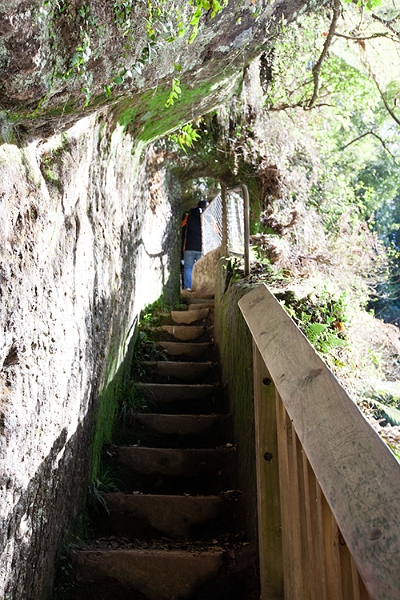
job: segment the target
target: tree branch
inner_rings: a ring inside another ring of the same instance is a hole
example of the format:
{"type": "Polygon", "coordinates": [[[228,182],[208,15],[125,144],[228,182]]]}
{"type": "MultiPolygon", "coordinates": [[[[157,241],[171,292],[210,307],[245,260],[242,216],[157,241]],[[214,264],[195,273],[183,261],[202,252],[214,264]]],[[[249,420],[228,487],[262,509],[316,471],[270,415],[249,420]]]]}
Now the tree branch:
{"type": "Polygon", "coordinates": [[[320,83],[319,78],[322,65],[326,57],[333,38],[335,33],[337,23],[340,16],[340,12],[341,4],[340,0],[333,0],[333,15],[328,34],[321,54],[317,62],[314,66],[312,71],[314,80],[314,89],[313,94],[308,104],[309,109],[313,107],[317,99],[319,91],[320,83]]]}
{"type": "Polygon", "coordinates": [[[396,22],[400,15],[397,15],[396,17],[389,21],[387,21],[383,19],[374,13],[371,13],[371,17],[379,22],[387,28],[398,37],[400,37],[400,35],[398,31],[392,26],[392,23],[396,22]]]}
{"type": "Polygon", "coordinates": [[[302,100],[297,103],[289,104],[288,103],[282,104],[275,106],[269,106],[267,111],[273,112],[277,112],[291,109],[300,108],[306,111],[309,110],[321,107],[325,107],[327,106],[332,108],[335,105],[328,103],[322,103],[315,104],[310,108],[307,101],[305,104],[302,100]]]}
{"type": "Polygon", "coordinates": [[[389,114],[395,122],[399,125],[400,125],[400,118],[397,117],[392,109],[389,105],[384,93],[381,89],[378,82],[376,77],[375,74],[370,71],[373,79],[386,109],[389,114]]]}
{"type": "Polygon", "coordinates": [[[368,36],[353,36],[335,32],[335,36],[350,40],[357,41],[364,41],[372,39],[384,37],[393,41],[398,41],[399,39],[399,35],[395,36],[392,35],[388,33],[378,33],[372,34],[368,36]]]}
{"type": "Polygon", "coordinates": [[[377,139],[381,144],[385,150],[391,157],[396,165],[399,166],[399,165],[396,160],[396,158],[388,147],[384,140],[377,134],[372,130],[371,130],[362,134],[354,139],[338,149],[341,151],[347,148],[351,145],[357,142],[365,137],[369,135],[371,135],[377,139]]]}
{"type": "Polygon", "coordinates": [[[362,139],[368,135],[372,134],[373,133],[372,130],[367,132],[366,132],[357,137],[343,146],[339,148],[339,151],[341,151],[345,149],[351,145],[362,139]]]}

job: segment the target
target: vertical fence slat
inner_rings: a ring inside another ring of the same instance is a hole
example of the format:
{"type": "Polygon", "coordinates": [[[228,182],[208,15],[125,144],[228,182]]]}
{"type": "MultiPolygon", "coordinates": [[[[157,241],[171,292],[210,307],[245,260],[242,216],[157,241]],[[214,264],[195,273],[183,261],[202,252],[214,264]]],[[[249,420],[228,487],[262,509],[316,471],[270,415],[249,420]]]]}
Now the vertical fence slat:
{"type": "Polygon", "coordinates": [[[351,562],[351,567],[354,595],[354,600],[370,600],[370,597],[364,583],[361,578],[356,565],[351,555],[350,554],[351,562]]]}
{"type": "Polygon", "coordinates": [[[343,537],[339,530],[339,542],[340,562],[343,596],[345,598],[350,598],[353,600],[358,600],[359,596],[359,587],[353,578],[352,561],[351,555],[343,537]]]}
{"type": "Polygon", "coordinates": [[[350,556],[351,576],[352,580],[353,594],[353,600],[362,600],[361,592],[360,587],[360,579],[358,571],[353,559],[351,555],[350,556]]]}
{"type": "Polygon", "coordinates": [[[227,189],[225,184],[221,184],[221,190],[222,212],[222,248],[225,255],[227,253],[228,241],[228,232],[227,209],[227,189]]]}
{"type": "Polygon", "coordinates": [[[281,510],[282,532],[283,565],[284,577],[284,594],[285,600],[294,600],[295,587],[294,574],[292,568],[293,561],[291,556],[292,550],[292,535],[290,513],[290,490],[289,467],[287,431],[287,414],[278,392],[276,395],[276,402],[277,424],[279,461],[279,475],[281,510]]]}
{"type": "Polygon", "coordinates": [[[313,583],[315,587],[316,600],[327,600],[328,596],[327,587],[327,581],[325,565],[325,551],[323,539],[323,519],[322,496],[322,492],[306,456],[304,459],[307,463],[307,475],[310,494],[310,503],[311,507],[310,516],[310,520],[312,543],[312,550],[314,558],[313,565],[313,583]]]}
{"type": "Polygon", "coordinates": [[[279,483],[278,447],[276,417],[275,388],[256,345],[253,345],[254,385],[254,399],[255,421],[257,489],[258,525],[260,564],[261,600],[266,600],[272,596],[278,598],[283,596],[283,568],[281,522],[279,483]]]}
{"type": "Polygon", "coordinates": [[[304,505],[306,525],[306,544],[308,548],[309,570],[308,574],[309,580],[309,591],[311,600],[324,600],[319,591],[317,572],[315,546],[315,517],[316,513],[315,496],[311,482],[313,478],[313,474],[306,456],[303,450],[302,455],[302,466],[304,486],[304,505]]]}
{"type": "Polygon", "coordinates": [[[304,570],[307,559],[307,549],[303,547],[302,530],[301,493],[300,480],[298,450],[299,445],[297,436],[289,418],[286,412],[288,435],[289,457],[289,475],[291,488],[289,493],[290,503],[290,511],[292,534],[292,556],[295,586],[295,593],[294,598],[300,600],[307,598],[305,584],[305,574],[304,570]]]}
{"type": "Polygon", "coordinates": [[[324,528],[325,555],[326,561],[326,566],[328,597],[329,600],[350,600],[343,597],[342,586],[340,558],[339,543],[339,532],[337,524],[333,517],[331,510],[323,494],[321,494],[322,500],[324,528]]]}

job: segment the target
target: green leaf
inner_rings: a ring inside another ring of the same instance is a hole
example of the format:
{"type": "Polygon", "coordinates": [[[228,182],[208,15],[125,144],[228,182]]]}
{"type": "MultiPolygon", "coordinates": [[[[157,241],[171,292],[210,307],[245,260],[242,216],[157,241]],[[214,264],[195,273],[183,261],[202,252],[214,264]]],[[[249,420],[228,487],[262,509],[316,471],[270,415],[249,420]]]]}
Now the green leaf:
{"type": "Polygon", "coordinates": [[[110,86],[106,85],[104,85],[104,89],[107,97],[112,97],[112,90],[110,86]]]}
{"type": "Polygon", "coordinates": [[[306,334],[306,335],[310,342],[313,344],[317,341],[322,332],[323,332],[327,329],[327,325],[326,324],[316,323],[312,323],[307,327],[306,334]]]}

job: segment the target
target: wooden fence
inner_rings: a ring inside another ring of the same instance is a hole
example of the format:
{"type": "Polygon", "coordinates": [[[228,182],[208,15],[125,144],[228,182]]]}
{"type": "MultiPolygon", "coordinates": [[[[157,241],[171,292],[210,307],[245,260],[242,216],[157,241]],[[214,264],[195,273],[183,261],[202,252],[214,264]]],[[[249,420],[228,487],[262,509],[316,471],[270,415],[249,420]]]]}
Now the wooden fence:
{"type": "Polygon", "coordinates": [[[239,305],[253,337],[259,537],[262,600],[281,598],[289,600],[400,600],[400,464],[365,418],[328,368],[264,284],[254,289],[240,300],[239,305]]]}

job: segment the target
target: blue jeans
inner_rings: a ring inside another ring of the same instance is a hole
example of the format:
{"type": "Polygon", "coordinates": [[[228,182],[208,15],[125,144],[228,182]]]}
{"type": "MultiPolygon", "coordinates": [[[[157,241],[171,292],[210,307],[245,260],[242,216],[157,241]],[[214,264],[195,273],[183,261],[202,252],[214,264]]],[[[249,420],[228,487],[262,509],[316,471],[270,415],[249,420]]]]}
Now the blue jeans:
{"type": "Polygon", "coordinates": [[[183,280],[183,285],[184,289],[191,288],[192,286],[192,272],[194,264],[197,260],[201,258],[203,252],[199,251],[188,250],[184,252],[184,257],[183,280]]]}

